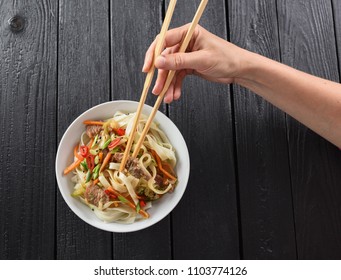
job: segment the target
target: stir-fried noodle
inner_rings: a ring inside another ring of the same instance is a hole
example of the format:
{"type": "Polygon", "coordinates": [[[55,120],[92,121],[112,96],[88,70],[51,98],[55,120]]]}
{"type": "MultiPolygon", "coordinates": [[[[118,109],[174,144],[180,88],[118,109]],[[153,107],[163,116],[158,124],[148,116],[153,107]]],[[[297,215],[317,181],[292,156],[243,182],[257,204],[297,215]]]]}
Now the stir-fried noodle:
{"type": "MultiPolygon", "coordinates": [[[[64,174],[73,173],[72,181],[75,185],[72,196],[78,198],[92,209],[98,218],[106,222],[132,223],[140,219],[149,217],[147,210],[152,206],[152,202],[158,199],[166,193],[173,191],[177,183],[177,179],[174,169],[176,162],[175,151],[163,131],[160,130],[157,124],[153,122],[136,159],[129,157],[124,172],[119,172],[120,164],[122,160],[126,144],[132,128],[135,113],[125,114],[117,111],[113,118],[105,120],[95,120],[85,121],[86,130],[80,137],[79,143],[74,149],[74,162],[64,170],[64,174]]],[[[131,153],[134,149],[146,122],[146,116],[141,115],[136,131],[131,153]]]]}

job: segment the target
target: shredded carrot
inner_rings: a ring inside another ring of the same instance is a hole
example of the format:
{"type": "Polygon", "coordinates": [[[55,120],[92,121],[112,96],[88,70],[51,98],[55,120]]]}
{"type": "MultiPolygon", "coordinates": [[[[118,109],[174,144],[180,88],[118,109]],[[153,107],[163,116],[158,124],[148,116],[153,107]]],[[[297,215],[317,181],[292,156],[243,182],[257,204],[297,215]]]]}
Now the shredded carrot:
{"type": "MultiPolygon", "coordinates": [[[[139,215],[140,213],[143,217],[148,218],[151,216],[145,211],[146,210],[140,209],[139,211],[139,215]]],[[[135,204],[133,209],[137,210],[136,209],[135,204]]]]}
{"type": "Polygon", "coordinates": [[[105,123],[100,121],[87,120],[83,122],[85,125],[96,125],[101,126],[105,123]]]}
{"type": "Polygon", "coordinates": [[[78,145],[76,145],[74,149],[74,155],[77,159],[81,160],[85,159],[78,153],[78,145]]]}
{"type": "Polygon", "coordinates": [[[172,175],[173,175],[174,177],[175,173],[172,167],[169,163],[165,162],[163,162],[162,165],[163,169],[164,169],[172,175]]]}
{"type": "Polygon", "coordinates": [[[108,164],[111,157],[112,156],[110,152],[109,152],[104,159],[100,169],[99,172],[100,173],[101,173],[107,164],[108,164]]]}
{"type": "Polygon", "coordinates": [[[112,194],[117,196],[117,194],[120,194],[118,192],[113,189],[114,188],[110,186],[110,187],[107,188],[108,192],[112,193],[112,194]]]}
{"type": "Polygon", "coordinates": [[[103,152],[101,152],[103,151],[99,152],[99,163],[101,163],[103,159],[103,152]]]}
{"type": "Polygon", "coordinates": [[[178,179],[172,175],[167,171],[163,168],[162,163],[160,158],[154,150],[151,150],[152,153],[157,162],[159,168],[161,172],[169,178],[175,181],[176,180],[178,179]]]}
{"type": "Polygon", "coordinates": [[[82,161],[83,160],[78,159],[78,160],[74,162],[69,166],[65,169],[64,170],[64,175],[68,174],[70,172],[74,169],[79,166],[82,161]]]}
{"type": "Polygon", "coordinates": [[[98,178],[92,182],[94,183],[92,184],[97,185],[95,184],[99,183],[99,178],[98,178]]]}
{"type": "MultiPolygon", "coordinates": [[[[125,203],[130,207],[135,210],[136,210],[136,206],[133,203],[123,196],[121,194],[111,187],[107,188],[107,190],[118,197],[124,198],[125,203]]],[[[142,209],[140,209],[139,212],[143,217],[148,218],[149,218],[149,214],[145,211],[142,209]]]]}
{"type": "MultiPolygon", "coordinates": [[[[72,163],[72,164],[64,169],[64,175],[68,174],[70,172],[79,166],[80,164],[84,159],[81,155],[78,154],[78,145],[76,145],[74,149],[74,156],[77,157],[77,160],[72,163]]],[[[93,143],[94,139],[92,138],[88,146],[91,147],[92,143],[93,143]]]]}

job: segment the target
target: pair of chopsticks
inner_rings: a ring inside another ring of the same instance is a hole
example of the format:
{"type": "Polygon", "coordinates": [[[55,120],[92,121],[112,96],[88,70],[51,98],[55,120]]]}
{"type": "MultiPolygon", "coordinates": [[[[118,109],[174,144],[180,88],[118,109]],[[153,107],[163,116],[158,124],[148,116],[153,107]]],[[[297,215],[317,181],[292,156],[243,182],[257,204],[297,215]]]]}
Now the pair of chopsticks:
{"type": "MultiPolygon", "coordinates": [[[[128,158],[135,135],[137,126],[141,113],[144,104],[154,75],[155,69],[154,62],[152,66],[147,74],[141,96],[137,110],[135,115],[133,124],[132,128],[125,151],[124,155],[121,162],[119,171],[122,172],[125,168],[126,163],[128,158]]],[[[141,134],[138,142],[135,147],[132,158],[136,158],[139,152],[141,146],[149,130],[151,124],[161,104],[165,94],[167,91],[175,75],[176,71],[170,69],[163,89],[159,95],[151,112],[144,128],[141,134]]],[[[165,37],[174,11],[177,0],[171,0],[160,32],[158,41],[155,50],[154,57],[154,61],[161,53],[164,46],[165,37]]],[[[206,7],[208,0],[202,0],[199,6],[188,30],[185,38],[180,47],[179,52],[185,52],[191,39],[195,29],[206,7]]]]}

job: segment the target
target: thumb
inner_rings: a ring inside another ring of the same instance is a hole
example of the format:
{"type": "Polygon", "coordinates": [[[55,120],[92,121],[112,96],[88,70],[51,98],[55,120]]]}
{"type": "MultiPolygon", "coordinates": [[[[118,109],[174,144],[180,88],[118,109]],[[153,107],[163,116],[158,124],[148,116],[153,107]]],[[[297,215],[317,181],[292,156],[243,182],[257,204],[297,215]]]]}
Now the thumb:
{"type": "Polygon", "coordinates": [[[202,55],[200,51],[195,51],[197,52],[183,53],[177,53],[164,55],[160,55],[156,60],[155,63],[155,67],[159,69],[172,70],[193,69],[197,69],[202,68],[204,62],[205,64],[205,60],[203,60],[202,55]]]}

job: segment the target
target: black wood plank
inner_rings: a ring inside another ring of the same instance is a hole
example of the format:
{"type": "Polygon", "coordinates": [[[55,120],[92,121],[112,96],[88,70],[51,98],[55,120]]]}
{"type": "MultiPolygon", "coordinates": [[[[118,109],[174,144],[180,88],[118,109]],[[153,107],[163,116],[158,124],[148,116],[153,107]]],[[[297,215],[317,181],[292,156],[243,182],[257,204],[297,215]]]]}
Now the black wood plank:
{"type": "MultiPolygon", "coordinates": [[[[341,244],[340,240],[341,232],[341,190],[340,186],[341,178],[341,162],[340,151],[335,147],[302,125],[288,117],[288,124],[290,156],[296,226],[298,257],[302,259],[341,259],[341,244]]],[[[279,0],[278,5],[279,31],[282,57],[284,63],[312,74],[336,81],[339,80],[333,19],[331,1],[315,0],[311,1],[295,0],[279,0]]]]}
{"type": "Polygon", "coordinates": [[[1,148],[0,165],[0,259],[54,259],[55,178],[54,173],[54,163],[56,140],[56,121],[54,112],[56,105],[56,72],[57,6],[55,1],[31,1],[29,6],[22,1],[0,1],[0,128],[0,144],[1,148]],[[11,30],[7,20],[15,16],[21,17],[13,20],[13,26],[17,24],[17,29],[11,30]]]}
{"type": "MultiPolygon", "coordinates": [[[[341,75],[340,71],[341,63],[340,59],[341,53],[341,1],[336,0],[332,0],[332,4],[333,14],[334,24],[335,30],[334,30],[336,38],[337,53],[338,57],[339,75],[341,75]]],[[[340,82],[340,77],[339,80],[340,82]]]]}
{"type": "MultiPolygon", "coordinates": [[[[240,195],[241,218],[243,242],[243,259],[296,259],[296,251],[292,195],[291,197],[290,171],[288,157],[288,146],[286,136],[286,121],[285,114],[258,96],[242,87],[234,86],[233,91],[235,111],[235,119],[237,146],[239,189],[240,195]]],[[[261,0],[262,1],[229,0],[229,13],[231,42],[272,59],[279,60],[279,44],[277,28],[276,5],[275,1],[261,0]]]]}
{"type": "MultiPolygon", "coordinates": [[[[191,170],[190,179],[184,197],[172,214],[172,221],[174,256],[175,259],[236,259],[240,258],[239,251],[238,222],[236,202],[236,188],[234,162],[233,135],[232,127],[233,127],[229,89],[226,85],[213,84],[195,77],[188,77],[184,83],[180,101],[172,103],[169,108],[170,116],[183,134],[189,149],[191,164],[191,170]]],[[[200,24],[205,28],[221,37],[226,38],[227,34],[226,26],[225,1],[210,1],[204,13],[200,24]]],[[[201,1],[179,1],[172,22],[172,26],[177,27],[191,21],[200,2],[201,1]]]]}
{"type": "MultiPolygon", "coordinates": [[[[59,0],[59,36],[58,69],[58,139],[60,139],[68,126],[82,112],[95,105],[109,100],[110,92],[109,62],[110,58],[109,49],[109,5],[107,1],[69,1],[59,0]]],[[[112,257],[112,234],[95,228],[80,220],[68,207],[58,191],[57,216],[57,259],[108,259],[112,257]]]]}
{"type": "MultiPolygon", "coordinates": [[[[133,0],[111,1],[111,47],[112,53],[111,58],[112,68],[112,100],[122,99],[139,101],[144,82],[145,76],[141,71],[143,64],[145,52],[155,37],[161,31],[162,15],[162,1],[148,0],[139,1],[133,0]]],[[[170,222],[168,217],[150,228],[137,232],[125,234],[114,234],[114,240],[113,242],[115,259],[171,259],[171,253],[170,222]]],[[[152,94],[148,94],[146,103],[153,106],[156,98],[152,94]]],[[[163,105],[163,110],[165,113],[165,108],[163,105]]]]}

